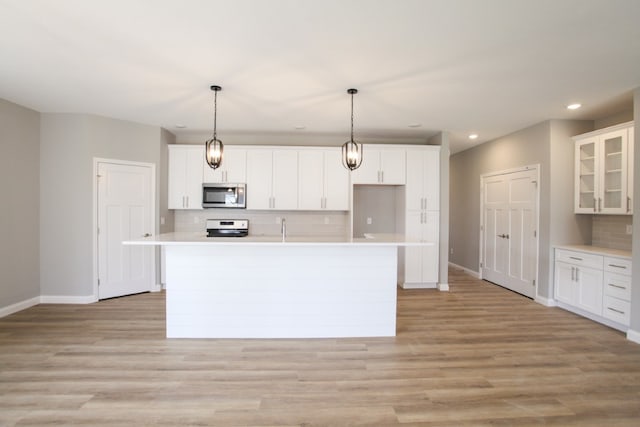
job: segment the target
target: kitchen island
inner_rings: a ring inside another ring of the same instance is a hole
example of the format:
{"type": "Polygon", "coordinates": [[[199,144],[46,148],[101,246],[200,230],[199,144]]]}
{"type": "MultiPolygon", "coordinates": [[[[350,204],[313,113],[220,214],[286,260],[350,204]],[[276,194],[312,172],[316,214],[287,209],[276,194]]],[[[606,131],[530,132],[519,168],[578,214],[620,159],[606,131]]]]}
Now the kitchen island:
{"type": "Polygon", "coordinates": [[[311,237],[250,236],[239,238],[207,238],[204,233],[169,233],[123,243],[137,245],[158,245],[164,247],[166,276],[166,332],[168,338],[311,338],[396,336],[396,298],[398,247],[433,245],[425,242],[407,241],[402,235],[370,235],[366,238],[311,237]]]}

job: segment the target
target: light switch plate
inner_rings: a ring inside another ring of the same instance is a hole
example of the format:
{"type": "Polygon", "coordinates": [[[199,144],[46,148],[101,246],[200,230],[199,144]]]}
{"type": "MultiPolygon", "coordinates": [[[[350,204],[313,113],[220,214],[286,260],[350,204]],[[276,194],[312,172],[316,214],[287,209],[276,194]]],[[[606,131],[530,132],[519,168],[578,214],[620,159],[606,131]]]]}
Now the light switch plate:
{"type": "Polygon", "coordinates": [[[626,227],[626,233],[627,235],[631,235],[632,233],[632,224],[627,224],[626,227]]]}

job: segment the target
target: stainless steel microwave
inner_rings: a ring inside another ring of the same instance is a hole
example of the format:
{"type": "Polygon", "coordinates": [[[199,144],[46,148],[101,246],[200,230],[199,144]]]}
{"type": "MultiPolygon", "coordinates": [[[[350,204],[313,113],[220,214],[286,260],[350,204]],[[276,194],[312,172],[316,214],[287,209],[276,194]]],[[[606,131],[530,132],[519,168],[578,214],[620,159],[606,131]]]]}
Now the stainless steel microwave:
{"type": "Polygon", "coordinates": [[[246,208],[246,184],[240,183],[203,183],[203,191],[202,204],[203,208],[246,208]]]}

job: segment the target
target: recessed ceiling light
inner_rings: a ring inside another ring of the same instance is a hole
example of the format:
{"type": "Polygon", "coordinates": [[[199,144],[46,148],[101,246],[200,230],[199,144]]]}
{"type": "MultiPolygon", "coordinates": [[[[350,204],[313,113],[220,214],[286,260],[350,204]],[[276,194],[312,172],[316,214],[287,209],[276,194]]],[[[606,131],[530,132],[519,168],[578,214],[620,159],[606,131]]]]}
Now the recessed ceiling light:
{"type": "Polygon", "coordinates": [[[302,130],[306,128],[306,126],[302,125],[295,125],[294,128],[296,130],[302,130]]]}
{"type": "Polygon", "coordinates": [[[420,123],[412,123],[408,124],[408,127],[413,128],[417,128],[422,126],[422,124],[420,123]]]}
{"type": "Polygon", "coordinates": [[[475,133],[471,134],[467,137],[472,140],[473,140],[477,139],[479,135],[475,133]]]}
{"type": "Polygon", "coordinates": [[[183,124],[177,124],[176,123],[175,128],[182,129],[186,128],[187,126],[183,124]]]}
{"type": "Polygon", "coordinates": [[[570,110],[575,110],[580,108],[581,106],[581,104],[579,103],[572,103],[574,104],[567,105],[567,107],[566,108],[570,110]]]}

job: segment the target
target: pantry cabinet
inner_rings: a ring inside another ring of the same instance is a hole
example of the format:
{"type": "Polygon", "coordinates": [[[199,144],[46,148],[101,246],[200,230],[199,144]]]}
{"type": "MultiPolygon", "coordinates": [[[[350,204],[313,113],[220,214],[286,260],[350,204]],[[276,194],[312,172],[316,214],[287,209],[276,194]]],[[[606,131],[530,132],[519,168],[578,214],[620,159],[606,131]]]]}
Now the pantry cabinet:
{"type": "Polygon", "coordinates": [[[247,152],[247,196],[247,209],[266,210],[294,210],[298,208],[298,151],[294,149],[281,149],[252,149],[247,152]]]}
{"type": "Polygon", "coordinates": [[[434,246],[404,248],[404,279],[401,283],[402,288],[429,288],[436,287],[439,277],[439,232],[440,214],[439,210],[440,186],[440,147],[436,146],[423,146],[406,148],[406,181],[404,198],[405,202],[404,210],[405,214],[405,235],[410,239],[434,243],[434,246]]]}
{"type": "Polygon", "coordinates": [[[202,209],[202,189],[203,177],[204,145],[169,145],[168,180],[168,209],[202,209]]]}
{"type": "Polygon", "coordinates": [[[345,211],[349,209],[349,172],[341,165],[341,151],[337,148],[311,148],[298,150],[298,210],[324,210],[345,211]]]}
{"type": "Polygon", "coordinates": [[[574,137],[575,143],[575,196],[574,209],[575,213],[603,214],[632,214],[632,205],[633,153],[633,140],[629,138],[629,134],[633,135],[633,123],[631,122],[574,137]]]}
{"type": "Polygon", "coordinates": [[[405,169],[406,165],[405,150],[400,147],[396,147],[380,145],[363,145],[363,158],[361,166],[352,172],[351,179],[353,184],[373,184],[396,185],[405,185],[405,169]]]}
{"type": "Polygon", "coordinates": [[[247,150],[243,148],[224,146],[222,165],[216,169],[212,169],[205,160],[203,164],[203,182],[208,183],[246,183],[246,156],[247,150]]]}

